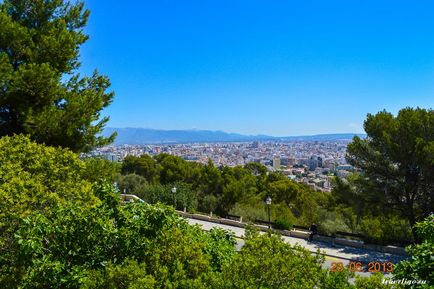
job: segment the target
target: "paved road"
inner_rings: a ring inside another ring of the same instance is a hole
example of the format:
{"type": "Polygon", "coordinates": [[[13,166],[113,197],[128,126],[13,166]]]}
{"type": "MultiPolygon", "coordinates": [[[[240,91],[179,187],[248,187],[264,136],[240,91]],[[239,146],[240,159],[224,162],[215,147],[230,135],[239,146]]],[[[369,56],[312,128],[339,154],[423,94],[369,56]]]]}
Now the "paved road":
{"type": "MultiPolygon", "coordinates": [[[[339,246],[334,247],[330,244],[316,241],[312,242],[307,242],[307,240],[293,237],[283,236],[284,241],[292,245],[300,245],[313,253],[320,249],[325,256],[326,261],[323,267],[330,268],[333,262],[342,262],[344,266],[349,265],[351,261],[356,262],[361,262],[365,267],[370,262],[391,262],[395,264],[404,259],[404,256],[390,254],[367,250],[358,248],[339,246]]],[[[244,243],[243,237],[245,230],[242,228],[200,220],[188,218],[188,222],[192,225],[199,225],[205,230],[209,230],[214,227],[221,228],[233,232],[237,238],[237,249],[240,250],[244,243]]],[[[371,273],[365,272],[357,272],[361,275],[368,275],[371,273]]]]}

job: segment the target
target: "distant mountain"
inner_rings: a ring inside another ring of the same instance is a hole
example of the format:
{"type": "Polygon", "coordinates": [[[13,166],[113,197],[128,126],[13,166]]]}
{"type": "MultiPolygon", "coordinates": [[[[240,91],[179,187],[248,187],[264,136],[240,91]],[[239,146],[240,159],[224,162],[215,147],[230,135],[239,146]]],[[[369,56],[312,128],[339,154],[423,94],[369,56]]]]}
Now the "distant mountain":
{"type": "Polygon", "coordinates": [[[342,140],[351,140],[354,136],[358,136],[362,138],[366,138],[366,134],[350,133],[342,133],[340,134],[323,134],[313,135],[297,136],[293,136],[278,138],[279,139],[289,141],[323,141],[342,140]]]}
{"type": "Polygon", "coordinates": [[[104,130],[103,135],[108,136],[115,132],[119,133],[118,134],[115,141],[115,145],[128,144],[134,145],[143,144],[170,143],[214,142],[232,142],[255,141],[319,141],[342,140],[351,140],[353,136],[357,135],[361,137],[365,137],[365,134],[344,133],[346,134],[328,134],[301,136],[277,137],[262,135],[245,135],[234,133],[229,133],[221,131],[197,130],[162,130],[143,128],[113,128],[109,127],[104,130]]]}

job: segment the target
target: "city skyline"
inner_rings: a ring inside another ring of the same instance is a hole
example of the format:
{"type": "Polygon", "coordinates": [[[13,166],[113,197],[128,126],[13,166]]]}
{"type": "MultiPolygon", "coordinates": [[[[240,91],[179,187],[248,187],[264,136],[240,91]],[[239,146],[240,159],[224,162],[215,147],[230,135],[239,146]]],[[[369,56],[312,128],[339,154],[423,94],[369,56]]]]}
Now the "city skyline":
{"type": "Polygon", "coordinates": [[[130,1],[132,9],[125,9],[123,2],[107,1],[102,6],[95,1],[87,1],[86,6],[92,11],[86,32],[92,36],[83,47],[81,59],[83,64],[81,73],[90,75],[95,67],[101,73],[109,75],[116,95],[113,104],[102,113],[111,117],[108,127],[147,127],[166,130],[183,129],[220,130],[245,134],[266,134],[278,136],[352,132],[363,133],[362,125],[367,114],[385,110],[395,113],[402,107],[434,107],[434,39],[429,36],[434,28],[433,5],[430,1],[381,3],[366,0],[362,3],[320,2],[287,3],[283,0],[265,4],[260,1],[239,2],[229,1],[210,2],[188,1],[180,3],[144,1],[130,1]]]}

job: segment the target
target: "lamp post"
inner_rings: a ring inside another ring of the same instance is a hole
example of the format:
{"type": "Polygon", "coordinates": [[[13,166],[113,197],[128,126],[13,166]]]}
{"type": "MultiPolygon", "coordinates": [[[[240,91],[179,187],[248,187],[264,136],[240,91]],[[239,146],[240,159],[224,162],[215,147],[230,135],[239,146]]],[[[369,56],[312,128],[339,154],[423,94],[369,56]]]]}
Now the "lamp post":
{"type": "Polygon", "coordinates": [[[268,196],[266,200],[266,204],[268,208],[268,226],[270,230],[271,228],[271,216],[270,209],[272,200],[270,196],[268,196]]]}
{"type": "Polygon", "coordinates": [[[176,211],[176,194],[177,188],[175,187],[174,186],[171,190],[171,192],[173,193],[174,207],[176,211]]]}

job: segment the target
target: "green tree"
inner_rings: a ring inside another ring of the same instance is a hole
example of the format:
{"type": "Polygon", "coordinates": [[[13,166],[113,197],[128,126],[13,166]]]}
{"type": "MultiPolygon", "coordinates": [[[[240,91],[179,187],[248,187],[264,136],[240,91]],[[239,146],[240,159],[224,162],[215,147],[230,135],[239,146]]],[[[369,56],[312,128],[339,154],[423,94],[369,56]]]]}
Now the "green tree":
{"type": "Polygon", "coordinates": [[[65,149],[49,147],[35,143],[25,136],[4,137],[0,139],[0,208],[0,225],[7,223],[1,218],[21,218],[35,211],[48,211],[60,203],[77,202],[91,206],[99,202],[93,193],[92,183],[84,178],[86,167],[85,163],[79,159],[77,155],[70,151],[65,149]]]}
{"type": "Polygon", "coordinates": [[[83,177],[86,167],[85,163],[79,159],[77,155],[66,149],[50,147],[35,143],[25,136],[21,136],[6,137],[0,138],[0,243],[0,277],[14,278],[17,269],[15,259],[8,257],[18,252],[15,245],[14,236],[24,218],[32,214],[39,213],[44,216],[50,214],[52,209],[65,203],[79,204],[85,207],[96,206],[101,201],[94,195],[94,185],[83,177]]]}
{"type": "Polygon", "coordinates": [[[123,174],[135,174],[139,175],[143,177],[151,184],[158,183],[159,179],[159,171],[157,168],[155,160],[147,154],[144,154],[139,157],[131,156],[127,156],[123,161],[121,170],[123,174]]]}
{"type": "Polygon", "coordinates": [[[194,165],[179,157],[167,154],[160,154],[154,157],[158,165],[157,166],[160,172],[160,182],[163,184],[173,183],[182,181],[180,182],[192,183],[194,179],[194,165]]]}
{"type": "Polygon", "coordinates": [[[412,245],[407,248],[407,251],[411,257],[410,259],[402,261],[395,267],[394,274],[394,279],[400,279],[404,278],[408,280],[424,280],[428,283],[422,285],[422,284],[412,286],[411,288],[431,288],[434,284],[434,214],[432,214],[423,221],[416,224],[416,228],[418,235],[422,241],[420,244],[412,245]]]}
{"type": "Polygon", "coordinates": [[[81,77],[76,71],[80,67],[79,56],[80,46],[89,38],[83,31],[89,15],[82,2],[72,2],[60,0],[34,1],[4,0],[0,5],[0,136],[24,133],[30,135],[33,140],[50,145],[66,147],[76,152],[87,151],[97,146],[101,146],[111,142],[115,135],[106,138],[99,135],[107,121],[108,117],[101,118],[100,112],[111,103],[114,94],[106,91],[110,85],[108,78],[95,72],[91,77],[81,77]]]}
{"type": "Polygon", "coordinates": [[[146,264],[138,262],[134,260],[126,260],[126,261],[118,265],[111,262],[107,265],[105,270],[95,270],[88,272],[87,276],[83,279],[83,283],[80,288],[83,289],[152,289],[156,287],[155,280],[152,276],[147,274],[146,268],[146,264]]]}
{"type": "Polygon", "coordinates": [[[83,173],[84,178],[92,182],[101,180],[105,180],[112,183],[115,181],[115,177],[120,171],[120,164],[115,162],[110,162],[110,161],[100,157],[93,157],[84,159],[86,169],[83,173]]]}
{"type": "Polygon", "coordinates": [[[257,190],[256,179],[249,170],[239,166],[233,168],[227,167],[223,167],[222,172],[222,180],[223,185],[222,194],[219,199],[219,203],[218,212],[223,215],[225,215],[234,207],[236,203],[243,200],[247,200],[253,197],[257,194],[257,190]]]}
{"type": "Polygon", "coordinates": [[[259,163],[253,162],[249,163],[247,163],[244,167],[249,170],[252,174],[256,176],[260,176],[265,177],[267,172],[267,168],[263,165],[259,163]]]}
{"type": "Polygon", "coordinates": [[[198,202],[197,193],[192,189],[191,185],[186,183],[180,182],[175,182],[177,183],[162,185],[160,184],[148,186],[145,190],[143,197],[144,200],[152,204],[159,202],[176,206],[177,209],[181,209],[185,208],[190,211],[197,209],[198,202]],[[174,194],[171,190],[176,186],[176,191],[174,194]]]}
{"type": "Polygon", "coordinates": [[[218,199],[215,195],[209,194],[210,195],[206,195],[202,196],[202,197],[198,203],[198,209],[202,212],[207,212],[205,213],[211,212],[215,212],[218,206],[218,199]]]}
{"type": "Polygon", "coordinates": [[[119,175],[121,174],[116,175],[115,180],[117,182],[120,192],[123,193],[133,194],[143,199],[145,198],[145,193],[148,187],[148,183],[146,179],[143,177],[139,175],[132,173],[133,174],[119,175]]]}
{"type": "Polygon", "coordinates": [[[194,182],[194,186],[204,195],[212,195],[217,196],[221,195],[222,191],[223,182],[220,169],[216,168],[210,159],[207,164],[200,167],[199,178],[194,182]]]}
{"type": "Polygon", "coordinates": [[[411,226],[425,217],[434,210],[434,152],[434,110],[404,108],[395,116],[385,111],[380,112],[375,115],[369,114],[364,124],[364,128],[367,134],[365,140],[356,136],[348,146],[347,158],[349,163],[362,170],[363,180],[370,184],[371,189],[370,194],[378,195],[382,206],[388,207],[398,210],[401,215],[406,217],[411,226]]]}
{"type": "Polygon", "coordinates": [[[284,202],[288,204],[292,203],[297,195],[298,195],[301,188],[298,184],[288,179],[284,179],[276,181],[275,181],[268,184],[268,190],[269,194],[272,198],[274,200],[278,202],[284,202]]]}
{"type": "Polygon", "coordinates": [[[352,232],[361,233],[366,237],[366,241],[382,244],[397,244],[402,245],[412,241],[413,238],[410,225],[407,218],[403,217],[400,212],[384,205],[384,195],[376,193],[377,189],[376,185],[364,178],[361,174],[356,173],[348,176],[346,179],[336,178],[329,203],[326,207],[329,212],[334,212],[338,214],[337,218],[328,218],[320,217],[321,221],[337,227],[334,220],[341,219],[352,232]]]}

